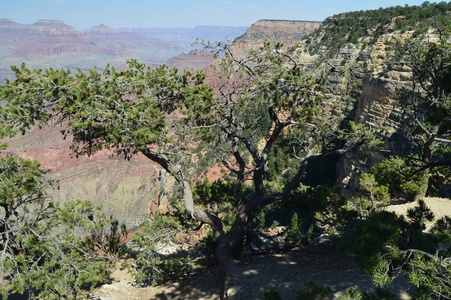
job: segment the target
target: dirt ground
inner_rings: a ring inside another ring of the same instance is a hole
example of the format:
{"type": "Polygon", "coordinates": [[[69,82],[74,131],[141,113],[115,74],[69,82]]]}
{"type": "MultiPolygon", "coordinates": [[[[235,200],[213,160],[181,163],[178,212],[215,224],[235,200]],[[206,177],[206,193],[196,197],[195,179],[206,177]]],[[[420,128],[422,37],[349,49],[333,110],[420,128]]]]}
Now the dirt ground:
{"type": "MultiPolygon", "coordinates": [[[[308,281],[313,281],[319,285],[326,285],[332,287],[335,292],[345,291],[349,287],[356,287],[364,291],[373,290],[374,286],[369,278],[362,275],[358,267],[347,255],[338,253],[326,239],[307,249],[300,249],[285,253],[281,253],[259,256],[246,257],[237,262],[238,268],[241,275],[241,282],[237,283],[238,296],[233,299],[264,299],[264,292],[273,289],[280,293],[282,299],[294,299],[297,292],[305,288],[308,281]]],[[[187,278],[155,287],[138,287],[133,284],[133,279],[127,271],[118,267],[113,273],[114,282],[102,286],[91,294],[91,299],[104,300],[123,300],[180,299],[211,300],[219,299],[218,281],[219,277],[217,268],[206,270],[187,278]]],[[[445,215],[451,215],[451,199],[427,198],[426,203],[435,214],[437,219],[445,215]]],[[[402,300],[412,299],[413,287],[401,280],[395,284],[393,292],[402,300]]],[[[403,214],[415,204],[403,204],[391,206],[386,208],[399,214],[403,214]]]]}
{"type": "MultiPolygon", "coordinates": [[[[344,291],[347,287],[355,286],[365,290],[373,288],[371,280],[361,275],[357,266],[345,255],[337,253],[329,242],[324,242],[307,249],[297,250],[286,253],[281,253],[262,256],[247,257],[237,262],[242,281],[236,285],[239,286],[239,299],[264,299],[264,292],[273,289],[279,291],[283,299],[295,299],[296,292],[306,288],[307,281],[311,280],[318,284],[331,286],[335,290],[344,291]]],[[[154,287],[133,287],[133,280],[126,270],[117,269],[113,274],[115,281],[111,284],[104,285],[93,294],[99,299],[125,299],[136,300],[141,299],[145,300],[158,299],[189,299],[208,300],[219,299],[218,287],[219,271],[215,268],[210,270],[205,270],[199,274],[183,280],[154,287]]]]}

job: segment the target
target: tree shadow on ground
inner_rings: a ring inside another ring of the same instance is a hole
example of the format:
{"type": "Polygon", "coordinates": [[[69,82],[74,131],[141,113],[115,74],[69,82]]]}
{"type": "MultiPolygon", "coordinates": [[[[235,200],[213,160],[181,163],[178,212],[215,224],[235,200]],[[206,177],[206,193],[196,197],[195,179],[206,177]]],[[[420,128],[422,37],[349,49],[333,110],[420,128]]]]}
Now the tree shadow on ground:
{"type": "MultiPolygon", "coordinates": [[[[237,299],[264,299],[264,292],[272,289],[280,293],[281,299],[295,299],[296,293],[301,290],[306,290],[308,282],[312,281],[321,286],[330,286],[334,292],[345,292],[347,288],[354,287],[364,291],[371,291],[375,289],[371,279],[361,274],[358,266],[347,255],[337,252],[328,240],[308,248],[295,250],[289,252],[245,257],[237,263],[240,274],[239,280],[236,284],[240,291],[237,299]]],[[[218,270],[214,268],[173,284],[171,289],[164,289],[159,293],[155,294],[155,299],[201,299],[206,300],[219,299],[218,270]]]]}

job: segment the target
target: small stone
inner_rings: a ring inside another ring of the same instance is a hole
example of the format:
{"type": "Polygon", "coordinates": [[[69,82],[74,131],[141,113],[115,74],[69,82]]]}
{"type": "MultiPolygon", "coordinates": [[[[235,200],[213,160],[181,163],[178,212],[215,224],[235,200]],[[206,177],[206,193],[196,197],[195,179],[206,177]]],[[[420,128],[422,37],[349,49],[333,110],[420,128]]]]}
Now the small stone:
{"type": "Polygon", "coordinates": [[[291,289],[296,285],[292,282],[283,282],[285,283],[281,283],[276,287],[279,289],[291,289]]]}
{"type": "Polygon", "coordinates": [[[227,295],[227,297],[235,297],[242,291],[242,287],[240,286],[233,286],[229,288],[226,293],[227,295]]]}

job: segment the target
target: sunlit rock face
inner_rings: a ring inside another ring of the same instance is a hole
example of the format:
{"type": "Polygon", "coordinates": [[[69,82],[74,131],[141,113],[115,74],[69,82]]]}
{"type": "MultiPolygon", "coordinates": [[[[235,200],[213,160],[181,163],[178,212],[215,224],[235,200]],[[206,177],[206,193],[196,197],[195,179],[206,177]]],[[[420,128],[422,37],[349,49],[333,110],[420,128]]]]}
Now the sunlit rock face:
{"type": "Polygon", "coordinates": [[[320,27],[321,22],[307,21],[270,20],[259,20],[248,29],[244,35],[235,39],[233,49],[235,53],[245,53],[251,50],[255,50],[262,46],[266,42],[275,42],[280,41],[289,45],[299,42],[306,35],[312,32],[320,27]]]}

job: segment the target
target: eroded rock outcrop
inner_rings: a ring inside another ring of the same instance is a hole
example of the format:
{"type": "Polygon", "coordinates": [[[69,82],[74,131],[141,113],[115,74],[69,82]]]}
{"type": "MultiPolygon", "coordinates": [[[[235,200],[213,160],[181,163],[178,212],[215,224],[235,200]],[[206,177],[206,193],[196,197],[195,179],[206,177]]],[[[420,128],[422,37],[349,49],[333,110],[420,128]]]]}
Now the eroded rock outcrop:
{"type": "Polygon", "coordinates": [[[245,34],[234,40],[233,47],[233,51],[236,53],[245,53],[251,50],[259,49],[266,41],[273,42],[279,41],[284,42],[289,45],[293,45],[296,43],[301,41],[303,37],[312,32],[320,27],[321,22],[309,21],[269,20],[259,20],[248,29],[245,34]]]}

